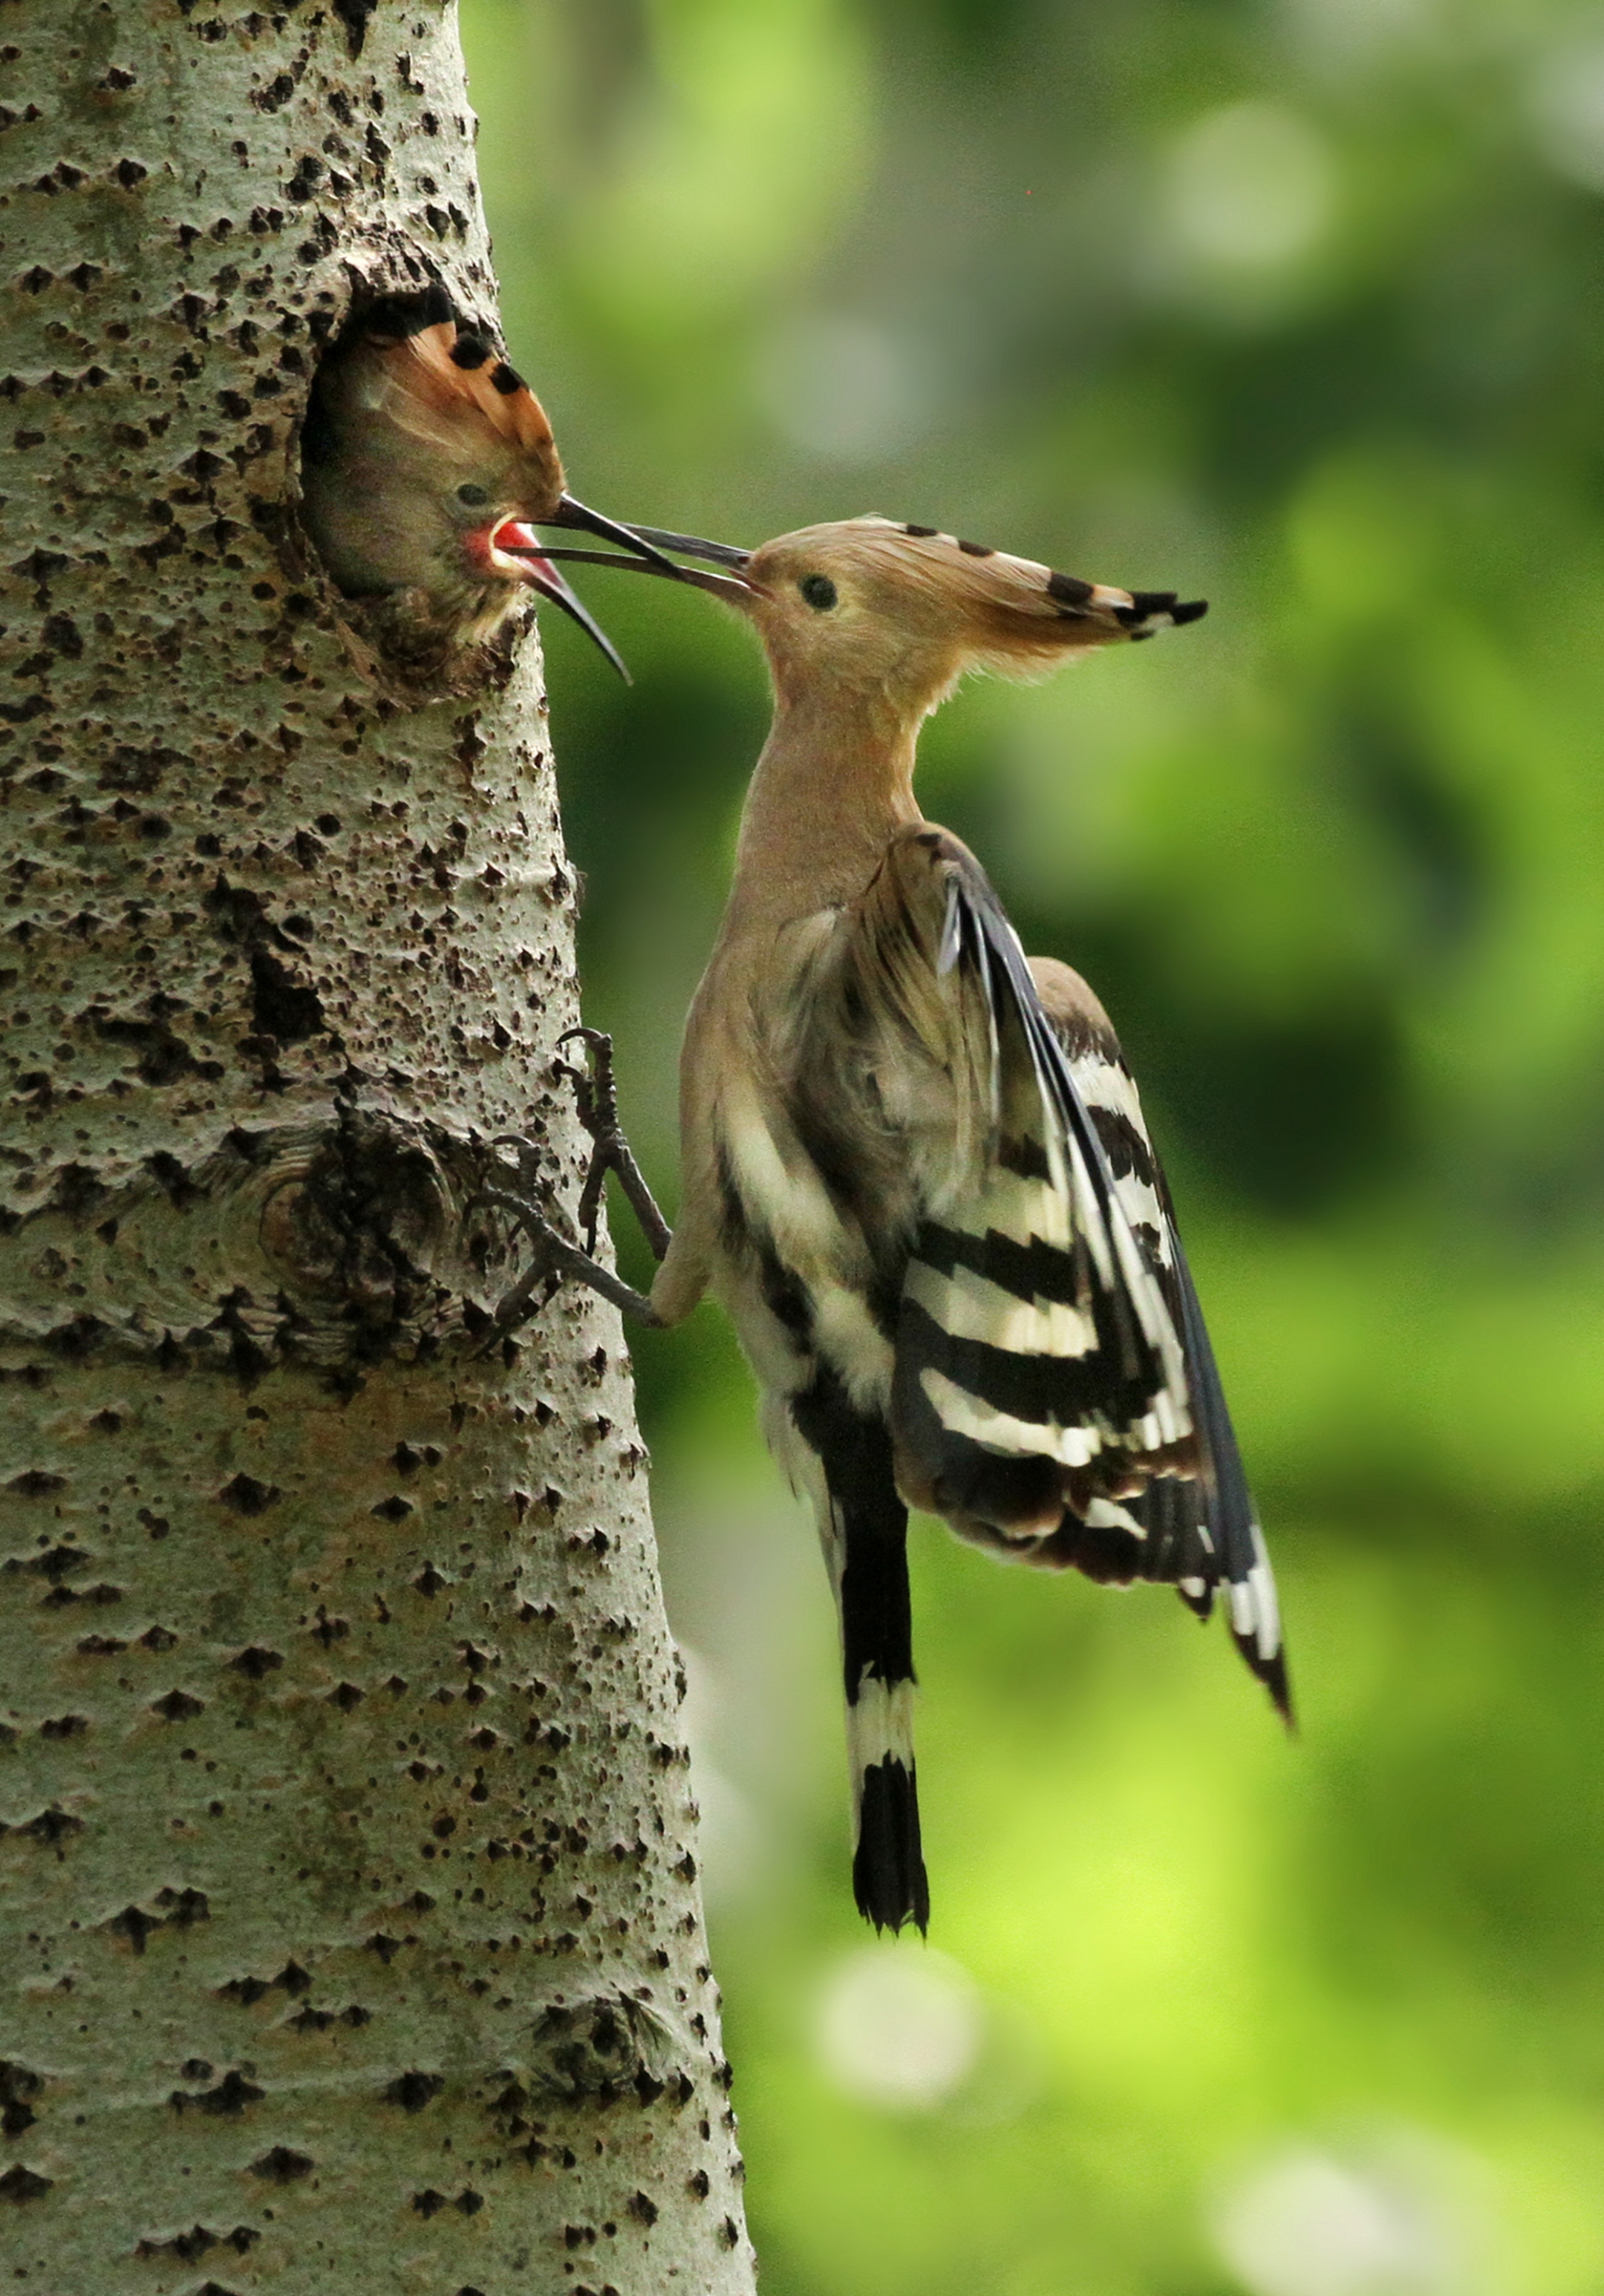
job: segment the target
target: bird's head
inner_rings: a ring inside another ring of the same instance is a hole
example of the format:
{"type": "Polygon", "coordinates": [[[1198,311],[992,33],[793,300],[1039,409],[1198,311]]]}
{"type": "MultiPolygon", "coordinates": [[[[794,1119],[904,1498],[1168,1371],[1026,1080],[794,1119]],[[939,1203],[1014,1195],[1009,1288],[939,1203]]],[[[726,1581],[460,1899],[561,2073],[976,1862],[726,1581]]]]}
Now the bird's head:
{"type": "Polygon", "coordinates": [[[415,592],[426,596],[442,629],[461,643],[481,642],[531,589],[575,618],[622,671],[617,653],[544,551],[536,528],[547,525],[588,529],[669,573],[675,570],[654,546],[569,496],[550,422],[535,394],[483,334],[461,321],[442,289],[370,305],[329,352],[320,371],[302,435],[302,479],[307,522],[337,585],[353,597],[415,592]]]}
{"type": "Polygon", "coordinates": [[[987,668],[1010,676],[1036,676],[1092,645],[1140,636],[1202,613],[1202,603],[1182,605],[1174,594],[1133,594],[1056,573],[1048,567],[926,528],[866,517],[800,529],[759,546],[741,571],[749,592],[745,609],[757,627],[782,685],[822,677],[881,687],[911,709],[932,708],[966,671],[987,668]]]}
{"type": "Polygon", "coordinates": [[[965,672],[986,668],[1017,679],[1043,676],[1069,656],[1100,644],[1143,638],[1201,617],[1205,601],[1182,602],[1174,592],[1134,592],[1097,584],[921,525],[864,517],[798,529],[747,552],[652,529],[634,529],[642,539],[703,561],[718,571],[681,569],[682,577],[722,596],[757,626],[783,696],[852,686],[885,695],[900,714],[920,717],[937,705],[965,672]]]}

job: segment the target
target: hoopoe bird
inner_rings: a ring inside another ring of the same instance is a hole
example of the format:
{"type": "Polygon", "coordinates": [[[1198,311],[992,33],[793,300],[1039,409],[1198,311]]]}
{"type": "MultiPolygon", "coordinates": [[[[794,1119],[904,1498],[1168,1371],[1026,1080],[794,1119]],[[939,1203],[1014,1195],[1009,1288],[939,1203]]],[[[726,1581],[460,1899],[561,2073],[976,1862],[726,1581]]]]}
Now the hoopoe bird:
{"type": "MultiPolygon", "coordinates": [[[[734,604],[757,628],[772,671],[775,717],[746,798],[729,903],[685,1029],[682,1070],[683,1197],[677,1228],[646,1218],[661,1265],[648,1300],[563,1239],[531,1204],[512,1195],[545,1275],[577,1276],[662,1324],[675,1324],[709,1292],[731,1314],[759,1384],[768,1444],[814,1510],[839,1611],[855,1822],[854,1893],[876,1929],[929,1922],[912,1734],[914,1675],[905,1546],[908,1509],[926,1509],[994,1555],[1106,1582],[1167,1581],[1204,1617],[1222,1588],[1236,1644],[1284,1717],[1291,1714],[1273,1580],[1166,1185],[1112,1024],[1085,981],[1060,962],[1027,958],[979,863],[956,837],[922,817],[912,791],[918,728],[970,669],[1034,677],[1081,652],[1196,620],[1204,603],[1096,585],[923,528],[863,518],[787,534],[749,554],[647,529],[647,539],[705,560],[692,578],[734,604]]],[[[617,1128],[610,1074],[582,1079],[581,1103],[602,1159],[586,1190],[593,1219],[605,1162],[617,1164],[638,1208],[645,1189],[617,1128]]]]}
{"type": "Polygon", "coordinates": [[[324,357],[314,384],[301,439],[303,519],[336,586],[349,597],[383,601],[389,634],[405,651],[416,652],[487,643],[531,589],[572,616],[625,676],[624,662],[542,547],[536,526],[585,529],[674,571],[651,544],[569,496],[551,424],[538,399],[482,332],[462,321],[441,286],[412,296],[390,296],[364,308],[324,357]]]}

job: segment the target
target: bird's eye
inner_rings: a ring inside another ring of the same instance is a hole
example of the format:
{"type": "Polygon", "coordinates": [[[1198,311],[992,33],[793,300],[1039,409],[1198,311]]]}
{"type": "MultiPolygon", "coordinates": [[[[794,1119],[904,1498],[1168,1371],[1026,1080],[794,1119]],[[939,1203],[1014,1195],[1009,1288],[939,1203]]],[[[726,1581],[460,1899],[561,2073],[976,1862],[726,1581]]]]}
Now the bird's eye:
{"type": "Polygon", "coordinates": [[[479,507],[488,504],[490,497],[487,489],[469,481],[462,485],[456,490],[456,498],[466,506],[479,507]]]}
{"type": "Polygon", "coordinates": [[[822,574],[810,574],[800,578],[798,586],[805,601],[815,611],[822,612],[833,609],[838,602],[837,586],[831,578],[822,574]]]}

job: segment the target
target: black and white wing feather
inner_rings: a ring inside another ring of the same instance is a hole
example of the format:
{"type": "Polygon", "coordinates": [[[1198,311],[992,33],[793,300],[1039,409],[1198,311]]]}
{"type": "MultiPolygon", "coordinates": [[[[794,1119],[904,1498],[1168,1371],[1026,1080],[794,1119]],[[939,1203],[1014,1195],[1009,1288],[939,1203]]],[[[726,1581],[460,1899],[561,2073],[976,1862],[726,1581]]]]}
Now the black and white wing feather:
{"type": "Polygon", "coordinates": [[[959,1029],[985,1034],[984,1057],[970,1066],[990,1080],[986,1146],[943,1198],[929,1201],[912,1242],[896,1330],[892,1412],[900,1481],[908,1498],[943,1515],[960,1534],[1039,1566],[1076,1568],[1098,1579],[1174,1582],[1193,1607],[1206,1611],[1223,1583],[1238,1645],[1284,1711],[1286,1683],[1272,1579],[1198,1300],[1133,1086],[1102,1009],[1068,968],[1027,960],[983,871],[955,838],[927,829],[904,836],[905,894],[919,848],[941,891],[934,971],[959,1007],[959,1029]]]}
{"type": "MultiPolygon", "coordinates": [[[[1285,1718],[1291,1720],[1291,1700],[1274,1578],[1190,1268],[1171,1218],[1169,1229],[1181,1297],[1188,1376],[1199,1423],[1199,1472],[1191,1477],[1167,1476],[1152,1480],[1125,1505],[1141,1522],[1158,1567],[1142,1575],[1175,1582],[1183,1597],[1202,1617],[1209,1616],[1216,1587],[1224,1587],[1229,1626],[1240,1653],[1285,1718]]],[[[1167,1214],[1168,1190],[1160,1189],[1167,1214]]]]}

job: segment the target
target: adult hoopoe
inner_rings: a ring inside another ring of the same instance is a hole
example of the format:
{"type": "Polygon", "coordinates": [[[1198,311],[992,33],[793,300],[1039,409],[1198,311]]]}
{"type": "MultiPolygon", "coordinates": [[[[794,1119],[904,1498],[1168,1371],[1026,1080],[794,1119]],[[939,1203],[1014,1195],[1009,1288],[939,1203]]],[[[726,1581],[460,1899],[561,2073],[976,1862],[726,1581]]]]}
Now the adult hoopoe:
{"type": "Polygon", "coordinates": [[[302,432],[303,512],[307,528],[335,583],[348,596],[384,600],[389,636],[408,652],[484,643],[531,588],[571,615],[626,676],[616,651],[544,551],[534,529],[541,524],[591,530],[674,572],[654,546],[569,496],[551,425],[538,400],[482,332],[462,320],[441,286],[367,304],[322,360],[302,432]]]}
{"type": "MultiPolygon", "coordinates": [[[[855,1816],[855,1893],[877,1929],[929,1918],[915,1788],[906,1513],[923,1507],[994,1554],[1110,1582],[1167,1580],[1204,1616],[1223,1586],[1238,1647],[1284,1715],[1290,1711],[1273,1581],[1163,1175],[1113,1029],[1089,987],[1063,964],[1027,958],[978,862],[955,837],[921,817],[912,791],[918,727],[970,668],[1034,676],[1077,652],[1197,619],[1204,603],[1097,586],[922,528],[866,518],[799,530],[748,554],[647,529],[647,538],[718,565],[692,577],[750,617],[768,652],[776,714],[746,799],[730,902],[687,1024],[682,1067],[683,1197],[678,1228],[648,1227],[662,1263],[648,1303],[519,1203],[544,1273],[574,1275],[665,1324],[678,1322],[710,1290],[731,1313],[760,1385],[770,1447],[813,1505],[839,1607],[855,1816]]],[[[638,1206],[644,1192],[613,1122],[610,1078],[596,1075],[581,1094],[602,1158],[618,1164],[638,1206]]]]}

